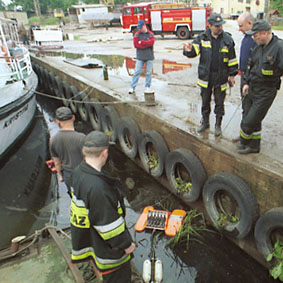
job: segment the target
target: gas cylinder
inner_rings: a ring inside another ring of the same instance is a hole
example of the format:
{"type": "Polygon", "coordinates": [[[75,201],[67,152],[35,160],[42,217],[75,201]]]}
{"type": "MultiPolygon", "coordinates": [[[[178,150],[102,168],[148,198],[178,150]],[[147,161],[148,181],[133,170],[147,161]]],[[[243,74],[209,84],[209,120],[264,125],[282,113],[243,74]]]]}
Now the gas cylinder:
{"type": "Polygon", "coordinates": [[[108,80],[109,79],[108,74],[108,67],[109,66],[105,65],[103,67],[103,72],[104,80],[108,80]]]}
{"type": "Polygon", "coordinates": [[[162,281],[163,277],[162,262],[160,259],[156,259],[155,264],[155,273],[154,275],[155,283],[160,283],[162,281]]]}
{"type": "Polygon", "coordinates": [[[145,283],[149,283],[151,279],[151,261],[148,259],[146,259],[143,264],[143,274],[142,276],[145,283]]]}

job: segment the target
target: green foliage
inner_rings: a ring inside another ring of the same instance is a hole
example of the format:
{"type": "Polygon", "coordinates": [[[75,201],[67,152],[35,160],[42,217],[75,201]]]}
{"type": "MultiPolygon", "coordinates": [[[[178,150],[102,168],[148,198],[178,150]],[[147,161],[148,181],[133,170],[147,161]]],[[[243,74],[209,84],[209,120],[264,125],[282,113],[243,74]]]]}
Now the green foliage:
{"type": "Polygon", "coordinates": [[[270,3],[270,10],[273,9],[278,10],[280,14],[281,18],[283,15],[283,4],[282,0],[271,0],[270,3]]]}
{"type": "Polygon", "coordinates": [[[6,7],[5,3],[1,0],[0,1],[0,11],[6,10],[5,9],[5,5],[6,7]]]}
{"type": "Polygon", "coordinates": [[[210,230],[206,228],[206,224],[205,219],[203,214],[197,211],[197,209],[187,211],[187,215],[182,225],[176,235],[167,242],[166,247],[169,247],[174,248],[178,245],[183,244],[181,243],[186,243],[186,251],[190,250],[189,249],[189,245],[190,241],[196,241],[200,243],[204,242],[203,241],[203,238],[201,234],[203,232],[211,232],[210,230]]]}
{"type": "Polygon", "coordinates": [[[239,220],[238,216],[229,215],[227,214],[221,213],[220,212],[219,217],[217,221],[217,226],[222,227],[227,225],[230,224],[238,222],[239,220]]]}
{"type": "Polygon", "coordinates": [[[159,162],[157,158],[153,155],[151,155],[148,160],[148,162],[147,162],[150,169],[153,169],[157,167],[158,166],[158,162],[159,162]]]}
{"type": "Polygon", "coordinates": [[[39,17],[36,16],[29,18],[29,25],[35,24],[36,23],[40,25],[40,26],[55,25],[59,25],[59,19],[54,17],[39,17]]]}
{"type": "Polygon", "coordinates": [[[190,182],[185,182],[182,178],[178,177],[176,179],[176,183],[177,193],[185,193],[190,191],[192,187],[192,183],[190,182]]]}
{"type": "Polygon", "coordinates": [[[273,259],[275,259],[276,265],[273,266],[270,270],[270,275],[275,279],[279,278],[282,282],[283,280],[283,242],[281,242],[278,240],[274,245],[273,252],[271,253],[267,256],[267,261],[269,262],[273,259]]]}

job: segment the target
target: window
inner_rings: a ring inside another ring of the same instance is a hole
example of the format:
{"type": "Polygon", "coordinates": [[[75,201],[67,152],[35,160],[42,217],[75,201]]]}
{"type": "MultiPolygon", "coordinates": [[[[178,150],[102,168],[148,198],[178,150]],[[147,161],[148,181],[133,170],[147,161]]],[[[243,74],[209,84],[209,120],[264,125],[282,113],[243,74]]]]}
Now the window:
{"type": "Polygon", "coordinates": [[[142,14],[142,8],[138,7],[140,8],[134,8],[134,15],[138,14],[142,14]]]}
{"type": "Polygon", "coordinates": [[[249,4],[251,3],[251,0],[246,0],[246,3],[249,4]]]}
{"type": "Polygon", "coordinates": [[[131,8],[125,8],[123,12],[123,15],[131,15],[131,8]]]}

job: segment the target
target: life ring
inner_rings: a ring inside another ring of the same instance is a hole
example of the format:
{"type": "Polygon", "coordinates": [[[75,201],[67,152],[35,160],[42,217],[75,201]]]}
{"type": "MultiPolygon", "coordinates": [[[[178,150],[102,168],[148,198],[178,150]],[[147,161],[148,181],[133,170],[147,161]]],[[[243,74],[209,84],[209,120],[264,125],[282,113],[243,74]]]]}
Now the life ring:
{"type": "MultiPolygon", "coordinates": [[[[274,245],[276,241],[276,232],[282,236],[283,236],[283,207],[277,207],[269,210],[259,217],[255,225],[255,230],[254,234],[257,248],[260,253],[266,258],[273,250],[274,245]]],[[[282,237],[281,240],[282,242],[282,237]]]]}
{"type": "Polygon", "coordinates": [[[55,76],[54,81],[54,91],[56,96],[62,98],[63,96],[63,84],[61,78],[59,76],[55,76]]]}
{"type": "Polygon", "coordinates": [[[62,101],[64,106],[69,107],[70,103],[71,96],[71,92],[69,84],[65,81],[63,81],[62,85],[63,89],[62,96],[63,100],[62,101]]]}
{"type": "Polygon", "coordinates": [[[55,79],[53,73],[50,71],[48,71],[48,79],[49,89],[49,93],[53,95],[55,94],[54,85],[54,84],[55,79]]]}
{"type": "Polygon", "coordinates": [[[165,167],[166,171],[167,178],[172,189],[173,193],[181,195],[183,200],[188,202],[192,202],[196,201],[199,197],[201,193],[203,187],[206,180],[206,173],[204,168],[201,162],[195,154],[191,151],[187,149],[181,148],[168,153],[166,157],[165,167]]]}
{"type": "Polygon", "coordinates": [[[118,136],[119,142],[123,152],[130,158],[134,159],[136,156],[138,151],[138,147],[139,137],[141,132],[139,127],[135,120],[133,118],[129,117],[124,117],[119,120],[118,136]]]}
{"type": "Polygon", "coordinates": [[[71,94],[71,98],[70,103],[69,105],[73,113],[77,113],[77,106],[76,102],[72,101],[75,100],[77,100],[78,93],[79,93],[77,88],[76,87],[72,85],[70,88],[71,94]]]}
{"type": "Polygon", "coordinates": [[[114,142],[115,142],[118,136],[118,132],[119,118],[120,120],[119,114],[115,108],[111,106],[105,106],[102,111],[102,128],[103,132],[104,132],[110,136],[110,140],[114,142]]]}
{"type": "Polygon", "coordinates": [[[87,106],[87,110],[90,122],[94,130],[102,131],[102,113],[103,109],[100,103],[99,105],[99,100],[95,98],[91,98],[89,101],[94,103],[88,103],[87,106]]]}
{"type": "Polygon", "coordinates": [[[88,102],[87,95],[84,91],[82,91],[78,93],[76,101],[77,100],[82,101],[79,103],[77,103],[77,108],[81,118],[84,122],[87,122],[88,120],[88,110],[87,103],[84,102],[88,102]]]}
{"type": "Polygon", "coordinates": [[[235,175],[227,172],[221,172],[209,178],[206,182],[203,189],[203,200],[205,208],[210,219],[216,228],[228,236],[233,238],[242,239],[248,235],[258,215],[258,205],[255,197],[246,183],[242,179],[235,175]]]}
{"type": "Polygon", "coordinates": [[[160,177],[164,171],[164,167],[166,156],[169,151],[167,145],[161,135],[156,131],[152,130],[150,131],[145,131],[140,135],[139,146],[138,151],[139,149],[139,155],[143,166],[146,171],[150,174],[155,177],[160,177]]]}

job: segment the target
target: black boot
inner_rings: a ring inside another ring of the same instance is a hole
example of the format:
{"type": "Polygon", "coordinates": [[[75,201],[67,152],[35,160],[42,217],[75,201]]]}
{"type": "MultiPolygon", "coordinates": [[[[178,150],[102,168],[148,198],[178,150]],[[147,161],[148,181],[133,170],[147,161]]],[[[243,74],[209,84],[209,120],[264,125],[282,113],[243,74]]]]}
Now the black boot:
{"type": "Polygon", "coordinates": [[[197,130],[199,133],[204,131],[205,129],[209,128],[209,121],[210,120],[206,119],[203,118],[201,122],[201,124],[199,128],[197,130]]]}
{"type": "Polygon", "coordinates": [[[221,127],[222,117],[216,117],[215,132],[215,136],[217,137],[221,135],[222,133],[221,127]]]}

